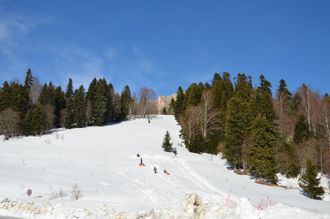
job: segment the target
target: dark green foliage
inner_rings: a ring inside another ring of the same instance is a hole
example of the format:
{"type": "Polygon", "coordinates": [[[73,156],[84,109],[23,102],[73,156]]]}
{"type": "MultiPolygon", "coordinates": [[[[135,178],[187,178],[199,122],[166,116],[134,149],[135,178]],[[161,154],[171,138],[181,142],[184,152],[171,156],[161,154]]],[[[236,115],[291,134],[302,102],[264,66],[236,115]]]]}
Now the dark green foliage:
{"type": "Polygon", "coordinates": [[[184,101],[184,107],[187,108],[190,106],[197,106],[201,101],[202,94],[203,88],[202,84],[200,84],[192,83],[194,84],[190,85],[186,92],[186,95],[184,101]]]}
{"type": "Polygon", "coordinates": [[[6,80],[3,84],[2,88],[0,90],[0,111],[2,111],[6,109],[6,108],[10,108],[11,92],[10,86],[8,82],[6,80]]]}
{"type": "Polygon", "coordinates": [[[273,124],[268,121],[266,117],[259,116],[256,117],[256,118],[253,124],[251,132],[251,143],[248,154],[249,157],[248,162],[249,160],[250,173],[258,178],[263,178],[268,180],[271,184],[276,184],[277,180],[276,174],[275,151],[274,151],[277,144],[277,140],[278,136],[276,128],[273,124]]]}
{"type": "Polygon", "coordinates": [[[59,86],[60,87],[56,87],[54,91],[55,107],[54,113],[55,115],[55,119],[54,124],[56,128],[62,127],[63,126],[62,122],[63,122],[62,114],[64,109],[65,109],[66,103],[65,96],[64,92],[63,92],[61,87],[59,86]]]}
{"type": "Polygon", "coordinates": [[[105,81],[100,80],[97,82],[94,99],[92,102],[94,125],[100,126],[105,124],[107,120],[108,112],[108,97],[107,99],[108,91],[107,84],[103,82],[105,81]]]}
{"type": "Polygon", "coordinates": [[[164,151],[168,152],[172,152],[173,148],[172,147],[171,138],[168,131],[167,131],[163,140],[162,147],[164,151]]]}
{"type": "Polygon", "coordinates": [[[273,123],[276,117],[275,115],[275,111],[273,107],[272,93],[271,90],[271,83],[265,79],[265,78],[262,74],[260,77],[260,84],[256,91],[256,107],[257,113],[266,118],[269,122],[273,123]]]}
{"type": "Polygon", "coordinates": [[[74,108],[73,91],[72,79],[70,78],[68,83],[66,92],[65,96],[66,98],[66,108],[64,114],[64,127],[69,129],[75,127],[75,123],[74,108]]]}
{"type": "Polygon", "coordinates": [[[46,104],[54,106],[55,104],[55,94],[54,89],[55,91],[54,85],[53,87],[52,83],[47,84],[49,85],[45,84],[43,87],[39,96],[39,100],[38,98],[39,103],[43,106],[48,105],[46,104]]]}
{"type": "Polygon", "coordinates": [[[295,145],[291,143],[282,142],[279,146],[276,152],[277,154],[277,161],[276,159],[277,165],[277,170],[282,174],[289,178],[294,178],[298,176],[300,172],[300,163],[297,154],[297,150],[295,145]]]}
{"type": "Polygon", "coordinates": [[[217,72],[214,76],[211,91],[212,89],[213,99],[213,105],[215,109],[219,112],[218,116],[219,126],[220,126],[218,130],[215,134],[216,138],[215,137],[214,141],[224,141],[225,123],[226,113],[228,102],[232,96],[233,94],[233,85],[230,79],[230,74],[224,71],[222,79],[218,73],[217,72]]]}
{"type": "Polygon", "coordinates": [[[175,116],[178,121],[179,117],[179,116],[183,114],[184,110],[184,102],[185,98],[183,90],[180,86],[176,94],[176,100],[173,105],[174,105],[173,107],[175,116]]]}
{"type": "Polygon", "coordinates": [[[163,116],[164,115],[167,115],[167,111],[165,106],[162,111],[163,116]]]}
{"type": "Polygon", "coordinates": [[[300,115],[296,124],[295,125],[293,140],[295,144],[298,144],[303,142],[307,140],[310,136],[310,134],[308,124],[306,119],[305,116],[301,115],[300,115]]]}
{"type": "Polygon", "coordinates": [[[29,90],[31,87],[33,83],[33,78],[31,69],[29,68],[26,73],[25,81],[24,83],[24,87],[29,90]]]}
{"type": "Polygon", "coordinates": [[[249,125],[249,120],[247,112],[248,112],[247,107],[248,107],[247,103],[242,100],[241,98],[237,97],[232,97],[228,104],[226,116],[225,131],[224,146],[223,153],[227,160],[235,166],[235,168],[240,168],[242,165],[242,160],[243,154],[242,156],[243,145],[247,136],[247,133],[249,125]]]}
{"type": "Polygon", "coordinates": [[[86,125],[86,107],[85,92],[83,86],[80,86],[78,90],[75,91],[73,98],[73,105],[74,119],[75,127],[85,127],[86,125]]]}
{"type": "Polygon", "coordinates": [[[25,116],[24,121],[24,134],[27,135],[40,135],[44,133],[45,132],[44,128],[45,124],[45,117],[44,113],[40,104],[37,104],[36,106],[29,110],[25,116]]]}
{"type": "Polygon", "coordinates": [[[253,92],[252,82],[251,78],[247,76],[244,74],[239,74],[238,73],[237,78],[234,91],[235,96],[236,96],[242,99],[242,101],[248,102],[251,101],[251,97],[253,96],[254,90],[253,92]]]}
{"type": "Polygon", "coordinates": [[[71,78],[70,77],[68,83],[67,87],[65,97],[66,95],[66,99],[68,99],[73,96],[73,82],[71,78]]]}
{"type": "Polygon", "coordinates": [[[311,160],[308,160],[306,165],[306,169],[299,181],[299,185],[303,190],[310,198],[315,199],[321,199],[325,192],[323,187],[321,186],[320,185],[320,178],[317,178],[317,174],[318,174],[316,166],[315,166],[311,160]]]}
{"type": "Polygon", "coordinates": [[[120,119],[125,121],[130,114],[131,106],[133,100],[132,99],[130,89],[128,85],[127,84],[124,88],[124,89],[121,94],[120,101],[120,119]]]}

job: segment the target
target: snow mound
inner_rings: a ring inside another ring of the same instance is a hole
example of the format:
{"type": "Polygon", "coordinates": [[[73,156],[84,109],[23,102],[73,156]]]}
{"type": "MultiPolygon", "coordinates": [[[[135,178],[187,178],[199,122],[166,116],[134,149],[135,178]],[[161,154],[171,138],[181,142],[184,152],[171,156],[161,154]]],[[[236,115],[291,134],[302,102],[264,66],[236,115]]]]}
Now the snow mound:
{"type": "Polygon", "coordinates": [[[55,218],[60,219],[70,219],[75,218],[88,219],[97,218],[101,219],[112,218],[133,219],[137,218],[144,219],[151,219],[155,218],[164,219],[172,218],[185,219],[220,219],[225,218],[257,219],[261,218],[270,219],[284,217],[291,218],[296,217],[302,219],[328,219],[330,216],[311,212],[304,211],[298,208],[294,208],[279,204],[272,206],[264,206],[264,208],[256,208],[245,198],[236,199],[229,196],[220,203],[203,203],[202,198],[198,195],[193,193],[191,194],[187,194],[181,204],[181,208],[178,209],[172,208],[167,209],[163,208],[153,209],[148,211],[132,212],[117,211],[113,208],[103,204],[101,207],[92,209],[76,209],[68,208],[59,204],[54,206],[50,202],[46,202],[39,204],[13,201],[15,202],[5,202],[0,204],[0,214],[8,216],[12,216],[35,219],[51,219],[55,218]]]}

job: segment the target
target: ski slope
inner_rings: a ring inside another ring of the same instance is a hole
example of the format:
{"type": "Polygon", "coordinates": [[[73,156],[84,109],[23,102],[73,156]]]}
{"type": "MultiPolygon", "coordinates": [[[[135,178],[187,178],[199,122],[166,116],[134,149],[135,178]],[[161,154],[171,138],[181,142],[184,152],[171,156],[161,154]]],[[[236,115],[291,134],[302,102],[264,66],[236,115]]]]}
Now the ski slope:
{"type": "MultiPolygon", "coordinates": [[[[207,218],[220,218],[227,215],[239,218],[275,218],[283,216],[298,216],[302,218],[330,218],[330,210],[329,193],[323,201],[312,200],[302,195],[298,189],[288,189],[257,184],[247,176],[237,175],[227,169],[224,160],[219,156],[205,154],[201,155],[188,152],[184,147],[180,146],[182,141],[179,137],[179,128],[173,116],[157,116],[148,123],[146,119],[138,119],[101,127],[91,127],[66,130],[62,129],[56,130],[51,134],[39,137],[23,137],[0,142],[0,201],[8,199],[0,204],[0,215],[21,216],[35,218],[73,218],[74,214],[87,218],[92,215],[100,215],[93,218],[101,218],[121,212],[137,216],[134,212],[162,212],[162,217],[166,214],[179,217],[183,207],[182,200],[189,194],[198,194],[202,199],[204,211],[209,212],[207,218]],[[162,151],[161,144],[167,129],[172,137],[173,146],[177,148],[178,156],[162,151]],[[75,184],[82,193],[78,200],[71,200],[71,193],[75,184]],[[140,158],[136,157],[139,152],[146,166],[139,166],[140,158]],[[32,196],[25,195],[28,189],[32,190],[32,196]],[[164,175],[163,170],[167,170],[171,175],[164,175]],[[157,167],[158,173],[154,174],[153,167],[157,167]],[[101,217],[101,211],[106,213],[101,217]]],[[[322,179],[326,187],[330,180],[322,179]]]]}

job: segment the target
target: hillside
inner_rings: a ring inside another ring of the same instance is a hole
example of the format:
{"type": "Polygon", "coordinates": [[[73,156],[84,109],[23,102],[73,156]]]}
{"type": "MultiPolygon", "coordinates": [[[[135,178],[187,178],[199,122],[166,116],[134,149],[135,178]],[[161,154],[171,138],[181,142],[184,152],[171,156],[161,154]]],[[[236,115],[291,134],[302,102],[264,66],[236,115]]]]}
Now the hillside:
{"type": "Polygon", "coordinates": [[[188,152],[181,144],[179,136],[179,128],[173,116],[159,116],[152,119],[150,124],[144,119],[138,119],[101,127],[78,128],[69,130],[54,130],[51,134],[40,137],[25,137],[12,139],[0,142],[0,200],[10,199],[0,205],[0,214],[28,217],[72,218],[75,213],[81,216],[88,216],[83,209],[98,209],[104,205],[109,215],[115,212],[144,212],[153,209],[167,209],[168,214],[179,215],[181,203],[187,194],[196,193],[202,198],[203,203],[211,203],[218,208],[227,209],[218,214],[219,218],[230,213],[242,218],[273,217],[296,215],[307,218],[315,217],[330,218],[329,189],[324,201],[316,201],[303,196],[298,189],[286,189],[279,187],[273,187],[257,184],[247,176],[237,175],[227,169],[224,160],[219,156],[193,154],[188,152]],[[179,151],[176,158],[173,153],[162,152],[161,143],[167,129],[170,133],[174,147],[179,151]],[[71,201],[71,193],[75,184],[82,193],[78,200],[71,201]],[[17,203],[21,206],[32,201],[38,208],[10,207],[8,203],[17,203]],[[139,167],[140,158],[136,155],[141,154],[145,167],[139,167]],[[28,197],[26,193],[28,189],[32,189],[32,195],[28,197]],[[171,175],[164,175],[163,170],[167,170],[171,175]],[[153,171],[154,165],[158,170],[157,175],[153,171]],[[32,211],[40,209],[38,213],[32,211]]]}

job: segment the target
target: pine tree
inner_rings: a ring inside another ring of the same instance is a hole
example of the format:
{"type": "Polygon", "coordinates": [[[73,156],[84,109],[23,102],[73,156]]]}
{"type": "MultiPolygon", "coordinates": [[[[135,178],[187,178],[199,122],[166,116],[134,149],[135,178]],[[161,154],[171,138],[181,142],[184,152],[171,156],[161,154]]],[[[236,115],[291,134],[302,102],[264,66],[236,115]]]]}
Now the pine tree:
{"type": "Polygon", "coordinates": [[[95,93],[94,101],[92,102],[92,106],[93,110],[92,110],[94,122],[94,124],[99,126],[104,125],[107,121],[108,109],[107,88],[107,84],[103,82],[105,81],[99,80],[97,83],[95,93]]]}
{"type": "Polygon", "coordinates": [[[302,176],[299,181],[299,185],[308,196],[313,199],[322,199],[322,197],[325,192],[323,187],[321,186],[320,185],[320,178],[317,178],[317,171],[316,167],[312,162],[311,160],[308,160],[306,166],[306,170],[302,176]]]}
{"type": "Polygon", "coordinates": [[[168,131],[167,131],[163,140],[162,149],[163,147],[164,151],[168,152],[172,152],[173,148],[172,147],[171,138],[168,131]]]}
{"type": "Polygon", "coordinates": [[[180,87],[179,87],[176,94],[176,100],[174,106],[174,113],[177,120],[178,120],[180,116],[181,116],[184,111],[184,98],[185,100],[183,89],[180,87]]]}
{"type": "Polygon", "coordinates": [[[216,139],[214,140],[219,141],[223,141],[224,139],[225,125],[225,121],[226,113],[228,102],[232,96],[233,94],[233,85],[230,79],[230,74],[224,71],[222,79],[218,73],[217,72],[214,76],[212,85],[213,105],[217,110],[219,112],[217,118],[218,116],[219,126],[220,126],[217,133],[215,133],[216,139]]]}
{"type": "Polygon", "coordinates": [[[296,124],[295,125],[293,140],[294,143],[297,144],[301,143],[307,140],[310,136],[310,135],[309,129],[306,117],[304,115],[300,115],[296,124]]]}
{"type": "Polygon", "coordinates": [[[83,86],[81,85],[75,92],[73,98],[73,106],[74,118],[74,122],[76,125],[76,127],[85,127],[86,125],[86,107],[85,92],[83,86]]]}
{"type": "Polygon", "coordinates": [[[29,90],[33,84],[33,78],[31,69],[29,68],[26,73],[25,81],[24,83],[24,87],[29,90]]]}
{"type": "Polygon", "coordinates": [[[186,92],[186,95],[184,101],[184,107],[187,108],[190,106],[197,106],[201,101],[202,97],[203,85],[201,84],[192,83],[188,88],[186,92]]]}
{"type": "Polygon", "coordinates": [[[128,85],[127,84],[124,88],[124,89],[121,94],[120,101],[120,119],[125,121],[130,113],[131,108],[132,100],[130,89],[128,85]]]}
{"type": "Polygon", "coordinates": [[[68,99],[73,96],[73,82],[71,78],[70,77],[68,83],[67,87],[65,97],[66,95],[66,99],[68,99]]]}
{"type": "Polygon", "coordinates": [[[277,183],[276,171],[275,154],[275,148],[277,144],[277,133],[276,126],[268,121],[264,116],[258,115],[255,120],[252,127],[251,134],[251,144],[249,148],[249,154],[248,152],[249,159],[249,163],[250,173],[258,178],[262,178],[267,179],[270,183],[275,184],[277,183]]]}
{"type": "Polygon", "coordinates": [[[90,84],[87,93],[87,101],[89,109],[88,114],[89,112],[89,117],[87,122],[89,125],[93,125],[95,121],[94,116],[95,101],[95,97],[97,82],[96,78],[94,78],[90,84]]]}
{"type": "Polygon", "coordinates": [[[38,135],[42,134],[45,130],[44,131],[45,121],[45,117],[44,113],[40,104],[37,104],[34,108],[30,109],[25,116],[24,123],[24,134],[27,135],[38,135]]]}
{"type": "Polygon", "coordinates": [[[59,128],[60,127],[64,124],[61,123],[63,122],[62,113],[65,108],[66,101],[65,100],[65,95],[63,91],[62,90],[61,86],[59,86],[55,88],[54,93],[55,105],[55,109],[54,113],[55,115],[55,119],[54,123],[55,127],[59,128]]]}
{"type": "Polygon", "coordinates": [[[6,109],[6,108],[10,108],[11,93],[11,89],[9,84],[6,80],[3,84],[2,89],[1,87],[0,98],[0,111],[2,111],[6,109]]]}
{"type": "Polygon", "coordinates": [[[265,79],[265,78],[262,74],[260,77],[260,84],[258,88],[257,87],[256,98],[256,109],[257,113],[266,118],[269,122],[274,123],[276,118],[275,111],[273,105],[272,95],[271,88],[271,83],[265,79]]]}
{"type": "Polygon", "coordinates": [[[73,94],[73,86],[72,79],[70,78],[67,86],[66,95],[65,93],[66,101],[66,105],[64,119],[64,127],[69,129],[74,127],[75,125],[74,107],[73,94]]]}

